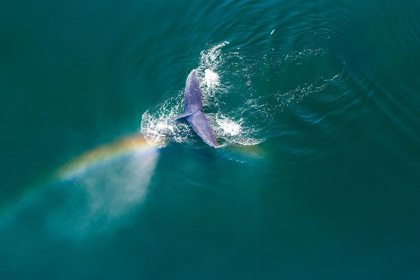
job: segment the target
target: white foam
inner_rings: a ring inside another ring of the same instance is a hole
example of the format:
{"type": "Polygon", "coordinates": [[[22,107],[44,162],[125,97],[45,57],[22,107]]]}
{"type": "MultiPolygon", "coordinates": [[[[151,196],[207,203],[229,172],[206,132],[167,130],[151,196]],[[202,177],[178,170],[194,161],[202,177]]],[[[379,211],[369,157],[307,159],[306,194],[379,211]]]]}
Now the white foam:
{"type": "Polygon", "coordinates": [[[223,116],[219,119],[217,119],[217,124],[223,129],[226,134],[233,135],[231,136],[237,135],[241,132],[242,128],[240,124],[233,121],[223,116]]]}
{"type": "Polygon", "coordinates": [[[181,94],[183,97],[183,92],[176,92],[171,95],[156,105],[145,112],[142,117],[141,128],[141,132],[147,142],[147,143],[161,147],[166,146],[170,141],[183,142],[186,135],[185,131],[187,131],[186,126],[179,122],[174,121],[175,117],[181,114],[183,104],[181,94]]]}
{"type": "MultiPolygon", "coordinates": [[[[205,112],[215,130],[216,136],[223,139],[225,145],[255,145],[265,140],[259,136],[262,128],[255,123],[255,113],[261,115],[257,112],[264,109],[260,103],[258,107],[246,105],[249,100],[254,100],[256,92],[252,88],[251,82],[252,68],[248,69],[247,62],[237,51],[229,52],[222,52],[223,48],[230,42],[224,42],[209,47],[201,51],[197,70],[197,77],[200,83],[205,112]],[[235,93],[235,85],[231,81],[241,80],[248,90],[235,93]],[[240,106],[233,107],[226,101],[230,99],[230,95],[239,100],[240,106]],[[224,81],[223,76],[227,77],[224,81]]],[[[145,112],[142,117],[141,132],[148,143],[164,147],[170,142],[187,143],[194,143],[198,138],[187,122],[172,121],[178,115],[182,113],[183,109],[184,89],[178,91],[167,94],[156,105],[145,112]]]]}
{"type": "Polygon", "coordinates": [[[219,81],[220,78],[218,74],[213,71],[209,69],[206,69],[205,72],[205,81],[208,88],[213,88],[219,85],[220,84],[219,81]]]}
{"type": "MultiPolygon", "coordinates": [[[[249,123],[246,123],[244,119],[235,120],[231,117],[226,116],[222,114],[209,114],[209,119],[214,120],[214,127],[216,135],[221,138],[225,141],[227,146],[234,144],[244,145],[247,146],[256,145],[264,141],[264,139],[259,139],[255,137],[258,131],[258,130],[249,123]]],[[[237,113],[233,112],[232,115],[238,115],[239,110],[237,113]]]]}
{"type": "Polygon", "coordinates": [[[200,61],[198,69],[197,68],[198,72],[202,72],[204,68],[205,69],[207,69],[218,72],[216,70],[222,62],[223,60],[224,59],[220,56],[222,55],[221,48],[225,46],[230,43],[227,41],[224,42],[216,45],[207,50],[207,49],[201,51],[200,56],[200,61]]]}

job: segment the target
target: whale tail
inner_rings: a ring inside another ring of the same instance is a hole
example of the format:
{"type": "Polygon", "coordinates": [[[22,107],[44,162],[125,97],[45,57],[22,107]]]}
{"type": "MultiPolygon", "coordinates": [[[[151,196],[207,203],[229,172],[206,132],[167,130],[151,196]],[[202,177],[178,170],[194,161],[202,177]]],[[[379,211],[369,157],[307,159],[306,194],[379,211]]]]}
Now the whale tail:
{"type": "Polygon", "coordinates": [[[178,116],[173,119],[175,122],[175,120],[179,120],[185,118],[186,118],[194,113],[185,113],[184,111],[184,113],[178,116]]]}
{"type": "Polygon", "coordinates": [[[199,83],[197,79],[196,73],[195,69],[190,72],[187,79],[184,95],[184,110],[183,114],[177,117],[176,119],[180,119],[201,111],[203,109],[202,98],[202,94],[199,83]]]}
{"type": "Polygon", "coordinates": [[[217,141],[217,139],[214,131],[210,123],[210,122],[204,113],[200,112],[199,112],[186,117],[186,118],[189,123],[193,129],[202,140],[207,144],[212,147],[216,148],[220,147],[220,145],[217,141]]]}
{"type": "Polygon", "coordinates": [[[216,136],[210,122],[204,113],[201,112],[203,108],[202,99],[202,95],[199,83],[196,75],[196,71],[195,69],[190,72],[187,79],[184,96],[184,113],[178,116],[173,120],[179,120],[185,118],[189,123],[193,129],[202,140],[207,144],[215,148],[222,146],[217,142],[216,136]]]}

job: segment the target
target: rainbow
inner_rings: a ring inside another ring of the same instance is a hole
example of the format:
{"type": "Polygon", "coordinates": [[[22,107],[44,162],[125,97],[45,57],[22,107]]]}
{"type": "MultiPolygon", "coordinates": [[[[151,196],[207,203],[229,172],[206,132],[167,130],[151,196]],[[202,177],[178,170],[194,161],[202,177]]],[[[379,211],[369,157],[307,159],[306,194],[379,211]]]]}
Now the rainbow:
{"type": "Polygon", "coordinates": [[[0,208],[0,221],[4,218],[14,213],[19,209],[30,203],[35,197],[48,188],[53,186],[57,183],[72,179],[95,166],[106,163],[121,157],[132,155],[143,157],[148,161],[148,156],[152,156],[158,154],[158,147],[148,144],[141,134],[134,135],[121,138],[113,142],[101,145],[75,158],[59,168],[44,180],[31,186],[28,186],[26,191],[20,195],[18,199],[12,201],[0,208]]]}
{"type": "Polygon", "coordinates": [[[141,135],[133,135],[135,136],[125,137],[114,142],[99,146],[94,149],[87,152],[71,161],[60,168],[59,168],[55,174],[55,179],[63,180],[71,178],[96,165],[113,160],[122,156],[133,154],[140,155],[149,155],[157,152],[157,147],[148,144],[141,135]]]}

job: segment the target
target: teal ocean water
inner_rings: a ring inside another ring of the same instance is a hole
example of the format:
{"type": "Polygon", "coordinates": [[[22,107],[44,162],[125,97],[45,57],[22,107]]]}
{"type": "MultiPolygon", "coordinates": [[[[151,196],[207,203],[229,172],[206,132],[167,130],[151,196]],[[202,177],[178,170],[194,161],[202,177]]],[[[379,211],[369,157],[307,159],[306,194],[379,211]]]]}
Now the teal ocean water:
{"type": "Polygon", "coordinates": [[[416,0],[398,1],[282,1],[227,0],[223,1],[150,0],[104,1],[36,1],[19,0],[0,2],[0,137],[0,279],[420,279],[420,2],[416,0]],[[171,121],[181,112],[186,78],[192,69],[197,69],[206,113],[223,148],[214,149],[204,144],[186,123],[171,121]]]}

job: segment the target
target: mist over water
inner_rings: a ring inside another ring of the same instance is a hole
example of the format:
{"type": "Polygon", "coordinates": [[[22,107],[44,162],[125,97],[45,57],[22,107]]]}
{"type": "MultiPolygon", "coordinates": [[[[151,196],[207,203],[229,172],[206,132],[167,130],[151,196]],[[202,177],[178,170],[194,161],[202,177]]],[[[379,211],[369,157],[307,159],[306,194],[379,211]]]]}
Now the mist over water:
{"type": "Polygon", "coordinates": [[[129,154],[111,158],[105,156],[95,163],[78,162],[79,167],[75,166],[66,170],[62,168],[57,178],[46,182],[29,191],[10,209],[2,212],[3,219],[0,228],[4,229],[11,223],[21,223],[31,216],[43,220],[43,230],[48,230],[50,234],[72,239],[83,239],[105,233],[109,234],[118,229],[120,225],[129,222],[130,218],[142,205],[146,196],[158,159],[158,153],[155,149],[146,153],[133,152],[129,154]]]}
{"type": "Polygon", "coordinates": [[[276,0],[204,1],[78,1],[36,1],[3,1],[0,5],[0,93],[0,279],[414,279],[418,279],[420,255],[420,96],[419,67],[420,55],[420,4],[417,0],[389,1],[280,1],[276,0]],[[185,84],[188,74],[195,68],[203,95],[204,109],[223,148],[216,149],[206,146],[185,121],[172,121],[182,112],[185,84]]]}

